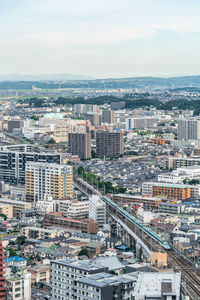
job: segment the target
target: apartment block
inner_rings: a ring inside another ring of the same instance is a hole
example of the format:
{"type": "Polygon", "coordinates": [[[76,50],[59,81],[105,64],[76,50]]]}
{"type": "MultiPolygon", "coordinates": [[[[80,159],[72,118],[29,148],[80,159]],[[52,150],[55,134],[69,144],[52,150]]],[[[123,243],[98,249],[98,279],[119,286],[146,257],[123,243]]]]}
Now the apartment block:
{"type": "Polygon", "coordinates": [[[121,205],[121,204],[123,205],[127,204],[128,205],[140,205],[142,204],[144,208],[151,209],[156,209],[159,205],[161,203],[161,199],[159,199],[155,197],[140,196],[140,195],[135,196],[124,194],[113,194],[112,198],[114,202],[115,202],[121,205]]]}
{"type": "Polygon", "coordinates": [[[100,228],[102,228],[105,223],[106,225],[106,204],[101,200],[99,196],[95,195],[91,195],[93,196],[89,197],[89,218],[93,219],[96,222],[98,222],[100,228]]]}
{"type": "Polygon", "coordinates": [[[88,218],[89,206],[89,202],[87,201],[79,201],[73,200],[75,201],[72,201],[70,206],[69,207],[67,211],[67,217],[73,219],[84,219],[88,218]]]}
{"type": "Polygon", "coordinates": [[[50,226],[55,226],[72,229],[78,231],[80,231],[84,233],[92,233],[96,234],[98,232],[99,228],[98,223],[91,219],[90,218],[82,220],[66,218],[67,217],[63,217],[62,212],[57,212],[55,213],[49,213],[44,216],[43,222],[43,226],[44,228],[48,228],[50,226]]]}
{"type": "Polygon", "coordinates": [[[154,117],[150,117],[146,116],[148,117],[130,117],[126,119],[126,130],[139,129],[152,128],[157,126],[157,119],[154,117]]]}
{"type": "Polygon", "coordinates": [[[8,120],[7,123],[7,129],[9,133],[12,133],[13,131],[13,129],[19,129],[23,127],[23,120],[19,119],[15,119],[17,120],[8,120]]]}
{"type": "Polygon", "coordinates": [[[68,142],[68,148],[69,152],[73,155],[77,155],[81,158],[83,159],[87,159],[91,157],[91,134],[89,133],[69,133],[68,142]]]}
{"type": "Polygon", "coordinates": [[[9,205],[11,205],[13,208],[13,215],[14,217],[18,217],[19,216],[21,211],[23,210],[32,209],[32,203],[27,202],[23,201],[19,201],[11,199],[4,198],[0,198],[0,204],[9,205]]]}
{"type": "Polygon", "coordinates": [[[184,167],[199,166],[200,164],[200,158],[198,157],[194,158],[182,157],[169,157],[166,167],[168,167],[168,169],[175,169],[179,168],[184,167]]]}
{"type": "Polygon", "coordinates": [[[6,150],[7,151],[0,151],[0,181],[11,184],[25,184],[25,167],[27,162],[45,162],[49,164],[54,163],[60,164],[61,159],[61,155],[59,154],[45,153],[23,152],[6,150]]]}
{"type": "Polygon", "coordinates": [[[49,229],[37,227],[22,227],[21,230],[21,234],[25,236],[26,238],[41,239],[43,240],[44,239],[59,237],[60,235],[60,231],[58,231],[55,229],[49,229]]]}
{"type": "Polygon", "coordinates": [[[73,171],[72,166],[67,165],[51,164],[46,163],[26,162],[26,177],[25,183],[26,201],[31,202],[36,202],[44,199],[45,196],[50,196],[54,199],[67,199],[73,196],[73,171]]]}
{"type": "Polygon", "coordinates": [[[13,218],[13,207],[12,205],[4,204],[0,204],[0,214],[3,214],[4,215],[9,219],[13,218]]]}
{"type": "Polygon", "coordinates": [[[31,275],[29,272],[25,271],[19,271],[19,272],[11,274],[7,279],[6,277],[7,291],[7,298],[5,299],[12,300],[31,300],[31,275]]]}
{"type": "Polygon", "coordinates": [[[192,197],[196,197],[196,189],[198,189],[197,192],[198,193],[199,188],[193,187],[189,185],[176,184],[172,184],[153,182],[144,182],[142,186],[142,193],[143,195],[147,195],[155,197],[162,196],[168,199],[173,200],[184,200],[188,199],[192,197]]]}
{"type": "Polygon", "coordinates": [[[200,120],[195,118],[186,118],[184,119],[179,119],[178,122],[178,140],[183,140],[187,141],[188,140],[196,140],[200,139],[200,120]]]}
{"type": "Polygon", "coordinates": [[[103,110],[102,113],[102,122],[104,123],[115,124],[115,111],[107,109],[108,110],[103,110]]]}
{"type": "Polygon", "coordinates": [[[117,132],[101,131],[97,131],[96,134],[96,154],[100,156],[111,158],[113,157],[117,157],[123,154],[123,133],[121,132],[117,132]]]}
{"type": "MultiPolygon", "coordinates": [[[[102,266],[97,264],[90,261],[84,261],[72,259],[67,259],[65,260],[51,261],[51,299],[54,300],[60,299],[64,300],[75,299],[80,299],[74,297],[77,290],[75,282],[77,280],[87,276],[88,275],[97,274],[103,272],[108,272],[108,268],[102,266]]],[[[86,298],[86,293],[85,296],[86,298]]]]}

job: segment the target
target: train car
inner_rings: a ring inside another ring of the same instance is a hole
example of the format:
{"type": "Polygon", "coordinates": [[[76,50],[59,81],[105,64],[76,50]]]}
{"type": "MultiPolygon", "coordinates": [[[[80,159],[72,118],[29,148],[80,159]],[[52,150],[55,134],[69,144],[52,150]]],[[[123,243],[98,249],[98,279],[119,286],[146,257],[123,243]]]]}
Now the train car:
{"type": "Polygon", "coordinates": [[[171,248],[166,241],[159,237],[156,233],[152,231],[147,227],[140,223],[137,219],[132,216],[121,207],[119,206],[114,202],[107,197],[104,197],[103,195],[102,200],[104,201],[110,205],[112,207],[118,211],[126,218],[135,224],[136,224],[136,226],[140,228],[150,236],[164,248],[167,250],[170,250],[171,248]]]}

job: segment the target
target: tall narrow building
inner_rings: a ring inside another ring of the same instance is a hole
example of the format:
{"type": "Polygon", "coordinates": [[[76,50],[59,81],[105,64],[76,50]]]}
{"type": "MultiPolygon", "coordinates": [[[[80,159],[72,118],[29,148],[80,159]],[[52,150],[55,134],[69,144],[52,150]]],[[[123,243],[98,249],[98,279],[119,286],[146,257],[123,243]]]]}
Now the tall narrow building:
{"type": "Polygon", "coordinates": [[[102,113],[102,122],[105,123],[114,124],[115,122],[115,111],[108,109],[107,110],[103,110],[102,113]]]}
{"type": "Polygon", "coordinates": [[[200,139],[200,119],[192,118],[188,118],[186,119],[179,119],[178,122],[178,139],[181,140],[196,140],[200,139]]]}
{"type": "Polygon", "coordinates": [[[104,131],[100,131],[96,133],[96,154],[107,158],[117,157],[123,154],[123,133],[121,132],[114,132],[104,131]]]}
{"type": "Polygon", "coordinates": [[[36,202],[44,199],[44,196],[52,196],[53,199],[59,199],[61,200],[70,198],[73,194],[73,170],[71,166],[65,165],[54,164],[42,163],[28,162],[26,165],[26,180],[25,187],[26,197],[26,201],[31,202],[36,202]]]}
{"type": "Polygon", "coordinates": [[[69,152],[73,155],[77,155],[82,159],[87,159],[91,157],[91,134],[89,133],[69,133],[68,142],[68,146],[69,152]]]}
{"type": "Polygon", "coordinates": [[[5,280],[5,274],[4,257],[4,251],[1,239],[0,242],[0,299],[3,300],[7,299],[6,295],[5,280]]]}

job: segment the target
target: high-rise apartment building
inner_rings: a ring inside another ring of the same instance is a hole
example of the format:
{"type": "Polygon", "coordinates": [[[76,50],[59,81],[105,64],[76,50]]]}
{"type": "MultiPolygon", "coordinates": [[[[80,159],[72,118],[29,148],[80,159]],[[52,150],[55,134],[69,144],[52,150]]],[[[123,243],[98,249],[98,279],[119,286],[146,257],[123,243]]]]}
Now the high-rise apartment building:
{"type": "Polygon", "coordinates": [[[96,133],[96,154],[100,156],[113,158],[111,157],[117,157],[123,154],[123,133],[121,132],[114,132],[104,131],[100,131],[96,133]]]}
{"type": "Polygon", "coordinates": [[[83,159],[87,159],[91,157],[91,134],[89,133],[69,133],[68,142],[68,146],[69,152],[73,155],[77,155],[81,158],[83,159]]]}
{"type": "Polygon", "coordinates": [[[185,119],[179,119],[178,122],[178,140],[196,140],[200,139],[200,119],[192,118],[189,118],[185,119]]]}
{"type": "Polygon", "coordinates": [[[115,122],[115,111],[113,111],[109,109],[107,110],[103,110],[102,113],[102,122],[105,123],[114,124],[115,122]]]}
{"type": "Polygon", "coordinates": [[[4,181],[5,183],[14,184],[25,184],[25,169],[26,163],[30,161],[35,162],[45,162],[51,164],[51,163],[55,163],[60,164],[61,156],[60,154],[42,153],[27,152],[11,151],[7,150],[5,151],[0,151],[0,181],[4,181]]]}
{"type": "Polygon", "coordinates": [[[7,121],[7,129],[9,133],[12,133],[13,131],[13,129],[19,129],[23,127],[23,120],[19,119],[15,119],[17,120],[11,120],[7,121]]]}
{"type": "Polygon", "coordinates": [[[31,202],[36,202],[40,200],[43,200],[45,196],[52,196],[53,199],[67,199],[73,196],[73,170],[71,166],[65,165],[54,164],[31,162],[26,162],[26,180],[25,185],[26,197],[26,201],[31,202]]]}

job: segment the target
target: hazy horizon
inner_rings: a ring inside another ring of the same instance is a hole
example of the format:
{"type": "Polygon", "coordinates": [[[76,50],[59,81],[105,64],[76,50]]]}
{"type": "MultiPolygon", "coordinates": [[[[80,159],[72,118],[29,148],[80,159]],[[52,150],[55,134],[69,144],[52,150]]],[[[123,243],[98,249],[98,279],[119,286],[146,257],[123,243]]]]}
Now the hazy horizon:
{"type": "Polygon", "coordinates": [[[169,0],[165,2],[158,0],[112,0],[106,1],[84,0],[74,0],[73,2],[65,0],[28,0],[2,0],[0,14],[1,19],[0,38],[1,45],[0,52],[1,75],[17,73],[25,75],[54,74],[68,73],[96,78],[115,78],[148,76],[159,77],[190,76],[200,73],[200,23],[199,19],[200,7],[200,1],[194,0],[169,0]]]}

